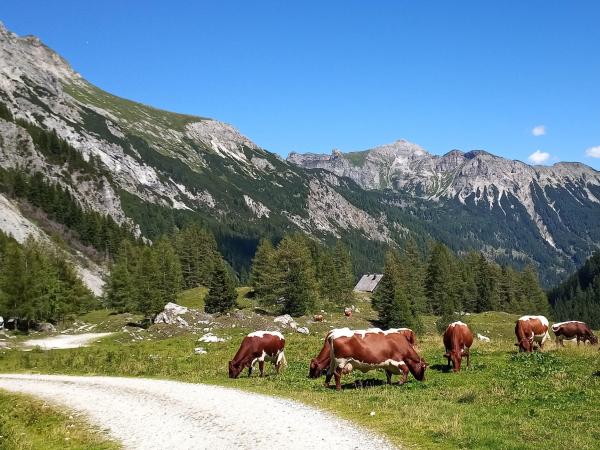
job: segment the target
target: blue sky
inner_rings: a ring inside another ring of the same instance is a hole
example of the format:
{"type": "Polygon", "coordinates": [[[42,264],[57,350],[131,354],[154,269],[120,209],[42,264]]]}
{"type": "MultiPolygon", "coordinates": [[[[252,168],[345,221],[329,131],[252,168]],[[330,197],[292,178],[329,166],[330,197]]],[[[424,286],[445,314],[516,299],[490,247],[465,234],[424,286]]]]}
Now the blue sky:
{"type": "Polygon", "coordinates": [[[211,117],[233,124],[261,146],[286,156],[289,151],[329,152],[336,146],[344,151],[359,150],[405,137],[440,155],[452,149],[484,149],[503,156],[527,161],[533,153],[546,163],[558,161],[582,161],[600,170],[600,1],[393,1],[369,2],[348,0],[339,2],[223,1],[202,2],[182,1],[29,1],[26,8],[21,2],[5,2],[0,13],[0,21],[17,34],[35,34],[62,55],[87,79],[111,93],[166,109],[211,117]]]}

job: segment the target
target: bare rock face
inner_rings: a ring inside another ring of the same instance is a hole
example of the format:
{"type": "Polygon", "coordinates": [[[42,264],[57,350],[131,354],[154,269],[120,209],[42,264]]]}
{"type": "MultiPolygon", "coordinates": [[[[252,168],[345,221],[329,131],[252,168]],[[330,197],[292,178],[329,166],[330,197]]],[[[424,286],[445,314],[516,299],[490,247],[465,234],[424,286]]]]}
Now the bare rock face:
{"type": "Polygon", "coordinates": [[[500,204],[503,198],[509,195],[517,199],[527,212],[543,238],[551,247],[556,247],[553,237],[549,230],[550,224],[543,219],[535,203],[541,200],[553,207],[554,201],[547,196],[547,189],[565,189],[567,195],[576,196],[572,190],[579,191],[589,201],[600,204],[599,200],[589,187],[600,187],[600,172],[580,163],[561,163],[550,166],[531,166],[522,162],[499,157],[482,150],[476,150],[465,153],[459,150],[453,150],[442,156],[432,155],[419,146],[403,140],[360,152],[342,153],[335,149],[331,155],[302,154],[292,153],[287,160],[304,168],[318,168],[327,170],[339,176],[350,178],[365,189],[374,190],[390,188],[430,200],[457,199],[461,202],[486,203],[490,208],[500,204]]]}

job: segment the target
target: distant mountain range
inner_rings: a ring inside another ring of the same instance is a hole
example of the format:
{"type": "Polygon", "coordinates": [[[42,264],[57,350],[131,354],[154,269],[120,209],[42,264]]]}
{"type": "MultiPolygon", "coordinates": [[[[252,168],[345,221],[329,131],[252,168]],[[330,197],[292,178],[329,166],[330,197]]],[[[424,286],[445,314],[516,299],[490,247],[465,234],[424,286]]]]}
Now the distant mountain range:
{"type": "MultiPolygon", "coordinates": [[[[201,222],[214,231],[222,251],[236,269],[244,273],[260,236],[278,238],[287,232],[303,232],[328,243],[339,237],[349,244],[359,272],[378,269],[385,247],[399,245],[409,237],[424,245],[428,239],[440,239],[455,250],[477,249],[502,263],[524,264],[530,260],[538,266],[546,285],[562,278],[594,250],[600,241],[600,173],[582,164],[563,163],[548,167],[531,166],[478,151],[465,153],[455,150],[441,157],[430,154],[417,145],[402,141],[361,152],[343,153],[335,150],[331,155],[291,154],[287,161],[255,144],[231,126],[215,120],[164,111],[117,97],[92,85],[72,69],[66,61],[33,36],[20,37],[0,26],[0,100],[15,120],[0,119],[0,167],[42,173],[47,180],[61,184],[84,207],[111,215],[117,222],[132,225],[139,234],[151,239],[189,221],[201,222]],[[96,161],[94,173],[69,172],[64,164],[56,162],[35,145],[24,122],[45,130],[53,130],[88,160],[96,161]]],[[[3,197],[0,208],[15,201],[3,197]]]]}

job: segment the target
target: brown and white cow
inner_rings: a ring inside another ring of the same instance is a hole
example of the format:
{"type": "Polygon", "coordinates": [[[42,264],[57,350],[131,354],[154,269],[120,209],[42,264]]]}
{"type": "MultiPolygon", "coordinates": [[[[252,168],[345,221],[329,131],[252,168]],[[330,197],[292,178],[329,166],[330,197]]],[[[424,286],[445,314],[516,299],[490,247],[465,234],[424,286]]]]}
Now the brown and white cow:
{"type": "MultiPolygon", "coordinates": [[[[319,354],[315,358],[311,359],[309,367],[309,378],[318,378],[327,371],[325,384],[328,385],[333,374],[328,372],[330,366],[331,356],[330,345],[327,338],[333,331],[337,333],[341,330],[348,330],[348,328],[342,329],[335,329],[328,332],[325,338],[323,346],[319,354]]],[[[399,333],[404,335],[412,346],[414,346],[416,342],[416,337],[414,331],[408,328],[397,328],[393,329],[387,330],[387,334],[394,333],[399,333]]],[[[374,328],[366,331],[381,331],[381,330],[374,328]]],[[[362,330],[357,332],[362,333],[362,330]]]]}
{"type": "Polygon", "coordinates": [[[545,317],[540,315],[538,316],[523,316],[518,319],[516,323],[515,330],[516,337],[518,342],[515,345],[519,347],[519,351],[532,352],[533,348],[534,342],[538,343],[540,350],[543,349],[543,345],[549,337],[548,328],[549,328],[548,319],[545,317]]]}
{"type": "Polygon", "coordinates": [[[563,340],[566,339],[570,340],[576,338],[578,346],[581,340],[585,343],[587,340],[592,344],[598,344],[598,338],[593,333],[586,323],[579,321],[567,321],[565,322],[556,323],[552,325],[552,330],[556,337],[556,343],[564,346],[563,340]]]}
{"type": "Polygon", "coordinates": [[[448,325],[448,326],[443,336],[443,340],[446,352],[444,355],[448,361],[448,370],[452,362],[453,372],[459,372],[461,367],[462,357],[466,357],[467,367],[468,368],[470,364],[470,348],[473,342],[473,335],[467,324],[457,321],[448,325]]]}
{"type": "Polygon", "coordinates": [[[264,362],[268,361],[274,364],[278,374],[281,367],[287,365],[284,353],[285,339],[281,333],[274,331],[256,331],[249,334],[243,339],[239,349],[233,359],[229,363],[229,378],[237,378],[244,368],[248,367],[248,376],[251,376],[253,367],[258,361],[260,377],[264,376],[264,362]]]}
{"type": "Polygon", "coordinates": [[[403,375],[398,384],[406,382],[409,370],[418,381],[423,381],[427,363],[420,357],[404,335],[394,331],[383,331],[377,328],[365,330],[351,330],[347,328],[332,331],[327,338],[331,353],[330,366],[327,377],[334,376],[337,390],[341,390],[341,376],[355,369],[365,372],[376,369],[385,369],[388,384],[390,384],[393,374],[403,375]]]}

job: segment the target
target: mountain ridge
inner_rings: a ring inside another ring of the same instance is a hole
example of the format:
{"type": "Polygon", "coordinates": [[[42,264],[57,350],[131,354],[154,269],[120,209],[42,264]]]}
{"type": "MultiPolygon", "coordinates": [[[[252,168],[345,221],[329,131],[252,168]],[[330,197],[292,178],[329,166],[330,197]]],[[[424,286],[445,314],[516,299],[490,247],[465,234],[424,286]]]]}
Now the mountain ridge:
{"type": "Polygon", "coordinates": [[[385,247],[401,245],[407,239],[416,239],[423,248],[430,239],[440,239],[456,251],[479,250],[498,262],[522,265],[531,261],[538,266],[546,283],[559,278],[590,254],[600,241],[600,230],[589,225],[600,220],[600,176],[582,165],[579,176],[572,176],[573,166],[555,165],[551,171],[504,159],[483,151],[451,151],[442,156],[432,155],[418,145],[402,140],[364,151],[307,157],[292,153],[286,160],[264,149],[230,125],[210,118],[166,111],[115,96],[89,83],[62,58],[36,38],[20,37],[0,26],[0,100],[10,114],[0,121],[0,168],[42,173],[47,180],[66,188],[81,206],[110,216],[118,223],[151,240],[191,221],[209,227],[216,235],[221,250],[239,273],[247,269],[259,238],[267,236],[277,241],[284,233],[302,232],[326,243],[341,238],[352,248],[358,273],[379,269],[385,247]],[[71,167],[68,159],[57,158],[39,136],[53,133],[88,162],[85,167],[71,167]],[[525,190],[523,179],[533,182],[525,190]],[[503,180],[490,182],[490,176],[503,180]]]}

